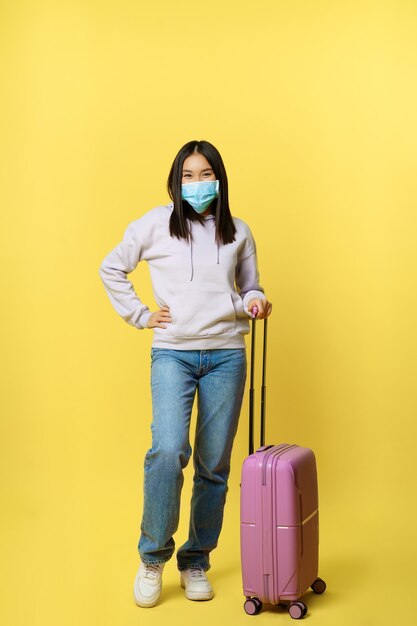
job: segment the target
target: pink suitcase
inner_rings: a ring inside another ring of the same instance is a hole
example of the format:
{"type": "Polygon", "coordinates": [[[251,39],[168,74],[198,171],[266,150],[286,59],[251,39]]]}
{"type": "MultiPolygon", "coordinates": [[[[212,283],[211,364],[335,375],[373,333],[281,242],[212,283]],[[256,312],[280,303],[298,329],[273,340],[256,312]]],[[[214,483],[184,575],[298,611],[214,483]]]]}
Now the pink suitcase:
{"type": "Polygon", "coordinates": [[[261,407],[261,447],[253,453],[253,431],[255,318],[252,325],[249,449],[249,455],[244,461],[241,479],[241,555],[243,592],[246,597],[244,608],[247,614],[256,615],[261,611],[263,603],[275,605],[282,604],[287,605],[291,617],[299,619],[305,616],[308,607],[300,599],[310,586],[318,594],[325,592],[326,584],[318,575],[318,498],[316,464],[314,453],[311,449],[292,444],[264,445],[265,383],[267,320],[264,321],[263,361],[261,407]]]}

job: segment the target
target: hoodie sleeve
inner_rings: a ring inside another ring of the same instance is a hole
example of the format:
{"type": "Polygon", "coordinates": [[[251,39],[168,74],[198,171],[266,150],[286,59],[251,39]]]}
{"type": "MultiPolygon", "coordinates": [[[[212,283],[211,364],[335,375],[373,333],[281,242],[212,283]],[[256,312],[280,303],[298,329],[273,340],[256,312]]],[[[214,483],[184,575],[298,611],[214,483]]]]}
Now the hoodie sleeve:
{"type": "Polygon", "coordinates": [[[139,240],[138,229],[133,221],[126,229],[122,241],[104,258],[99,269],[99,273],[111,303],[118,314],[128,323],[138,329],[146,328],[147,322],[151,314],[149,307],[142,302],[135,291],[132,282],[127,279],[127,274],[135,269],[139,261],[143,258],[144,246],[139,240]]]}
{"type": "Polygon", "coordinates": [[[236,269],[235,281],[239,293],[242,298],[244,310],[249,316],[250,314],[247,308],[249,301],[254,298],[258,298],[265,300],[264,290],[259,283],[259,274],[257,264],[256,245],[251,232],[247,226],[247,234],[244,245],[241,250],[236,269]]]}

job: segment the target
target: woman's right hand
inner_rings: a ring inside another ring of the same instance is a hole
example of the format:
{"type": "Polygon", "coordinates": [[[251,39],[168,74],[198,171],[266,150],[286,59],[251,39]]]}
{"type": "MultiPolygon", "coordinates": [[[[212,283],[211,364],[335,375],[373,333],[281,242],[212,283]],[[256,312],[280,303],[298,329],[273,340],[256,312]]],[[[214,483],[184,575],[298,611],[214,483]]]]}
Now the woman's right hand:
{"type": "Polygon", "coordinates": [[[157,311],[151,314],[148,319],[147,326],[149,328],[153,328],[157,327],[162,328],[167,328],[166,324],[172,321],[169,310],[169,306],[163,306],[157,311]]]}

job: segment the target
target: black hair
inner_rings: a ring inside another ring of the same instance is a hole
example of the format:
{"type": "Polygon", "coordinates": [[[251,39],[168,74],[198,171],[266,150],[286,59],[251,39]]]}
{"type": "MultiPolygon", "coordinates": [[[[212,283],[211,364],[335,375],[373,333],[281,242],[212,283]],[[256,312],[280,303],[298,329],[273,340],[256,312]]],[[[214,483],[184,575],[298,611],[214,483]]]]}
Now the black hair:
{"type": "Polygon", "coordinates": [[[228,199],[228,180],[222,157],[216,148],[210,142],[193,140],[185,144],[179,151],[172,164],[167,183],[168,193],[174,204],[174,208],[170,218],[170,236],[175,236],[179,239],[183,238],[189,241],[191,237],[190,223],[186,220],[204,222],[204,218],[193,209],[189,203],[182,199],[181,189],[182,185],[183,164],[186,158],[195,152],[204,156],[212,168],[217,180],[219,180],[219,194],[210,206],[212,213],[215,217],[216,239],[218,243],[227,244],[235,240],[236,229],[230,211],[228,199]]]}

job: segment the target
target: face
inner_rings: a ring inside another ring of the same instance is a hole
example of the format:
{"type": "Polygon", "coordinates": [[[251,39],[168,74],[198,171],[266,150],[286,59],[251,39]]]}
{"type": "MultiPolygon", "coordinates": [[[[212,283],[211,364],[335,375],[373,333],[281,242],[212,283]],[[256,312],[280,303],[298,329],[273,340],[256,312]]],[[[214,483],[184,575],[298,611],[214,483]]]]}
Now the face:
{"type": "Polygon", "coordinates": [[[198,153],[193,153],[183,161],[182,183],[189,183],[194,182],[216,180],[216,177],[210,164],[202,154],[198,153]]]}

